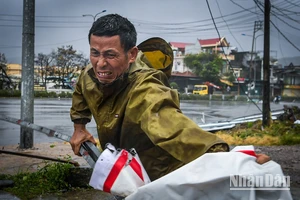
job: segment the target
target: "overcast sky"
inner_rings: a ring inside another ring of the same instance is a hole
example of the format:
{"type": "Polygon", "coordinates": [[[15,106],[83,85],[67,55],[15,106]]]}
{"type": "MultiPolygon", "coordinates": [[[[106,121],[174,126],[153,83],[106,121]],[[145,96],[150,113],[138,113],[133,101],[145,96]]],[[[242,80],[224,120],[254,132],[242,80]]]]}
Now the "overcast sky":
{"type": "MultiPolygon", "coordinates": [[[[239,51],[251,51],[253,30],[255,21],[264,20],[263,10],[264,0],[208,0],[209,6],[205,0],[151,0],[151,1],[139,0],[36,0],[35,7],[35,54],[42,53],[46,54],[62,46],[73,45],[74,49],[88,57],[89,53],[89,48],[87,36],[90,27],[93,21],[93,16],[82,17],[83,14],[95,15],[103,10],[107,11],[97,16],[112,13],[117,13],[131,20],[136,27],[138,34],[138,43],[150,37],[162,37],[168,42],[182,42],[195,43],[199,39],[217,38],[218,34],[214,26],[211,16],[212,14],[221,37],[225,37],[230,44],[232,48],[237,47],[239,51]],[[211,15],[208,8],[211,8],[211,15]]],[[[299,24],[300,20],[300,0],[271,0],[272,6],[272,10],[271,19],[276,28],[271,23],[271,55],[278,58],[296,56],[300,56],[300,28],[299,24]],[[284,38],[285,36],[289,41],[284,38]]],[[[0,52],[4,53],[9,63],[21,63],[21,60],[23,0],[0,0],[0,52]]],[[[264,32],[261,30],[256,32],[255,48],[258,52],[263,50],[263,36],[259,36],[264,32]]]]}

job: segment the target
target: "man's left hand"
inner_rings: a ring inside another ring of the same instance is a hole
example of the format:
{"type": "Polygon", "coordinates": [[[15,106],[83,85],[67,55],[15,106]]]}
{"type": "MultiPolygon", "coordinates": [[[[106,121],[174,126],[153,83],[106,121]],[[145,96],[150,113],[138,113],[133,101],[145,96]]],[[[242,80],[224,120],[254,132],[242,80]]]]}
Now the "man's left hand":
{"type": "Polygon", "coordinates": [[[263,164],[271,160],[270,156],[269,156],[265,154],[256,154],[257,157],[256,162],[260,164],[263,164]]]}

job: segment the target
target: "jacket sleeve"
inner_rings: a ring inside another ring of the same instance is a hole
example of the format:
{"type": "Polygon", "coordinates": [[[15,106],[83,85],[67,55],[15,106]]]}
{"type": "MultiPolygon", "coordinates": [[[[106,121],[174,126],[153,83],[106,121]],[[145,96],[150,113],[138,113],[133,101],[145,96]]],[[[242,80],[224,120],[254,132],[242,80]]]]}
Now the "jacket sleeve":
{"type": "Polygon", "coordinates": [[[139,83],[135,88],[131,98],[132,112],[136,113],[133,120],[135,120],[139,122],[143,131],[145,132],[154,145],[158,146],[183,163],[187,163],[206,153],[209,149],[217,144],[221,144],[228,147],[226,143],[215,135],[201,129],[197,124],[182,113],[179,107],[179,99],[177,91],[173,90],[166,86],[164,82],[168,82],[167,78],[156,77],[159,73],[157,75],[145,76],[143,81],[138,81],[139,83]]]}
{"type": "Polygon", "coordinates": [[[85,71],[83,71],[78,78],[76,85],[75,90],[73,93],[72,100],[72,106],[70,110],[70,115],[71,119],[74,123],[81,124],[85,124],[91,121],[92,115],[87,103],[82,92],[82,88],[84,87],[84,76],[88,76],[87,75],[85,71]]]}

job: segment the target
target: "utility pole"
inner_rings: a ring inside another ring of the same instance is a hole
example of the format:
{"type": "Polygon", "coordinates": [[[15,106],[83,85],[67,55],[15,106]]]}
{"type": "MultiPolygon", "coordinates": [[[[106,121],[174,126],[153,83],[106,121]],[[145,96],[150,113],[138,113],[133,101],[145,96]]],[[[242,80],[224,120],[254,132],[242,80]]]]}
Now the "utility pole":
{"type": "Polygon", "coordinates": [[[254,45],[256,41],[256,35],[255,37],[256,32],[262,29],[262,26],[263,22],[261,21],[255,21],[254,25],[253,34],[251,54],[250,63],[250,71],[249,76],[250,80],[254,80],[254,85],[255,87],[256,77],[256,69],[254,69],[253,60],[254,49],[254,45]]]}
{"type": "Polygon", "coordinates": [[[265,127],[270,126],[271,122],[270,103],[270,61],[270,10],[271,9],[270,4],[270,0],[265,0],[264,19],[265,23],[264,24],[264,47],[263,68],[263,113],[262,126],[265,127]]]}
{"type": "MultiPolygon", "coordinates": [[[[34,37],[35,15],[35,0],[23,0],[23,20],[22,43],[22,70],[21,93],[21,120],[33,123],[34,109],[34,37]]],[[[28,128],[22,127],[20,130],[20,148],[22,149],[33,148],[33,130],[28,128]]]]}

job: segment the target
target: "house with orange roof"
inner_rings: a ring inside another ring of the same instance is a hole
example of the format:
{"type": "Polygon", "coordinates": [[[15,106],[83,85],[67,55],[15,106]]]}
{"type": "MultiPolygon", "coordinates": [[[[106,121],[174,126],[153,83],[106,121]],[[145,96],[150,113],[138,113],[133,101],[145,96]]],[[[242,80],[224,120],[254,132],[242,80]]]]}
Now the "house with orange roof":
{"type": "Polygon", "coordinates": [[[212,53],[221,54],[226,53],[223,51],[224,47],[227,48],[231,45],[227,42],[227,41],[225,37],[223,37],[221,38],[202,39],[198,39],[198,41],[200,45],[202,52],[208,53],[212,53]]]}
{"type": "MultiPolygon", "coordinates": [[[[227,41],[225,37],[220,38],[198,39],[195,43],[173,42],[169,42],[173,50],[174,54],[174,59],[172,71],[172,76],[177,79],[189,79],[194,81],[185,82],[189,84],[192,82],[199,81],[201,77],[196,78],[188,66],[185,65],[184,60],[185,55],[190,54],[197,54],[202,52],[209,53],[215,53],[219,55],[224,61],[224,66],[222,70],[222,73],[229,71],[229,65],[228,60],[234,60],[234,55],[226,53],[229,49],[230,45],[227,41]]],[[[191,86],[187,86],[188,88],[191,86]]]]}
{"type": "Polygon", "coordinates": [[[197,42],[193,43],[175,42],[169,42],[173,50],[174,54],[174,62],[173,71],[176,72],[180,72],[182,73],[186,71],[190,71],[189,69],[183,62],[185,55],[190,54],[197,54],[202,52],[209,53],[214,53],[219,54],[222,59],[225,60],[234,60],[234,55],[229,55],[228,51],[230,46],[230,42],[229,44],[224,36],[223,38],[198,39],[197,38],[197,42]]]}
{"type": "MultiPolygon", "coordinates": [[[[191,53],[191,54],[204,52],[205,53],[212,53],[217,54],[225,61],[224,64],[222,71],[222,73],[224,73],[230,71],[229,66],[230,68],[228,61],[231,61],[235,59],[234,55],[229,53],[231,52],[230,46],[230,43],[228,42],[227,41],[225,37],[221,37],[223,38],[217,38],[201,39],[197,39],[197,41],[194,46],[195,47],[189,46],[189,49],[186,49],[186,54],[191,53]]],[[[240,73],[240,71],[236,72],[234,73],[240,73]]]]}
{"type": "Polygon", "coordinates": [[[173,65],[172,72],[177,73],[182,73],[188,71],[192,71],[184,64],[183,60],[185,56],[185,51],[186,47],[190,45],[195,45],[192,43],[174,42],[169,42],[173,51],[174,55],[173,65]]]}
{"type": "Polygon", "coordinates": [[[170,45],[173,50],[174,56],[172,71],[172,75],[170,79],[170,82],[176,82],[181,90],[183,90],[183,89],[187,92],[192,90],[193,89],[193,85],[200,82],[200,77],[199,77],[192,73],[191,69],[190,69],[186,66],[184,62],[184,58],[186,54],[186,48],[190,46],[194,46],[194,43],[174,42],[169,42],[170,45]]]}
{"type": "Polygon", "coordinates": [[[168,43],[172,46],[171,47],[175,53],[176,56],[185,55],[185,50],[187,46],[194,45],[194,43],[190,43],[178,42],[170,42],[168,43]]]}

